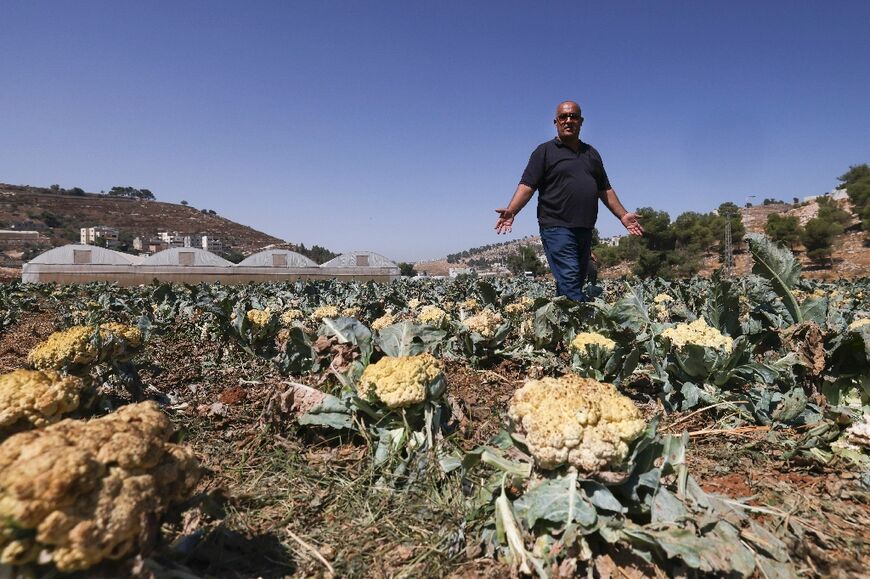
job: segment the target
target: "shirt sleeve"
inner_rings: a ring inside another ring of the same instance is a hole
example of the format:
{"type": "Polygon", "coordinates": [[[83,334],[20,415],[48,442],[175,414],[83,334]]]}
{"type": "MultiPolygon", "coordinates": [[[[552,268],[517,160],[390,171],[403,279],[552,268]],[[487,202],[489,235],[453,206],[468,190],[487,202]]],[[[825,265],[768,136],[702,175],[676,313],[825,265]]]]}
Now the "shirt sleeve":
{"type": "Polygon", "coordinates": [[[610,181],[605,170],[601,156],[596,149],[592,148],[591,150],[594,163],[594,170],[597,187],[599,192],[606,191],[612,188],[610,181]]]}
{"type": "Polygon", "coordinates": [[[526,185],[534,190],[538,189],[541,183],[544,174],[545,160],[544,147],[539,147],[534,150],[529,159],[527,166],[524,171],[520,180],[520,184],[526,185]]]}

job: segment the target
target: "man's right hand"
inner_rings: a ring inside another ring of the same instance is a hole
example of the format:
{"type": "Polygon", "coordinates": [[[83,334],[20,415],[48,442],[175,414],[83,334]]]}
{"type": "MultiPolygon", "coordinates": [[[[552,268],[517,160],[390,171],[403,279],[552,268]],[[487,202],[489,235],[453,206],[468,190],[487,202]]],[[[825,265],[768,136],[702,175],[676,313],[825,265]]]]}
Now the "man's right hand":
{"type": "Polygon", "coordinates": [[[499,215],[495,227],[497,234],[506,234],[512,232],[512,225],[515,217],[514,213],[505,208],[500,208],[495,210],[499,215]]]}

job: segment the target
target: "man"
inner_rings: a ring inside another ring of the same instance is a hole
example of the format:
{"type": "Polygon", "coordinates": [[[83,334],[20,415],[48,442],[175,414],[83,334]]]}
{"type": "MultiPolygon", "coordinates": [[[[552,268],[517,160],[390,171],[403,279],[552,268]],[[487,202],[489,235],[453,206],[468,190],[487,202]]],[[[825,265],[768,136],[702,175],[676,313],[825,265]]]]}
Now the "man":
{"type": "Polygon", "coordinates": [[[495,227],[498,235],[511,232],[514,218],[530,200],[535,190],[539,191],[537,213],[543,246],[557,286],[557,294],[579,302],[588,300],[583,289],[590,261],[592,232],[596,222],[599,198],[633,235],[642,235],[643,231],[637,215],[625,209],[610,184],[599,153],[591,146],[579,140],[579,134],[583,119],[579,105],[571,100],[558,105],[554,122],[558,137],[537,147],[531,157],[508,207],[495,210],[499,215],[495,227]]]}

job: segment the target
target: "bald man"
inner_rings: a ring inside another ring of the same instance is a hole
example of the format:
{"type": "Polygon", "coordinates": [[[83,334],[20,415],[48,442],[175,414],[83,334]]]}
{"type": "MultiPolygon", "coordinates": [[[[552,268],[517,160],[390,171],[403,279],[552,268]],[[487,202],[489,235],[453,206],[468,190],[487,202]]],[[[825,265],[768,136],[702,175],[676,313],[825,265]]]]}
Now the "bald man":
{"type": "Polygon", "coordinates": [[[583,289],[589,267],[592,234],[597,218],[599,198],[622,223],[631,235],[643,235],[643,229],[636,214],[625,210],[611,186],[598,151],[578,138],[583,119],[579,105],[571,100],[559,104],[553,121],[557,131],[556,138],[539,145],[531,155],[527,166],[508,206],[495,210],[499,215],[495,227],[498,235],[511,232],[514,219],[531,198],[535,191],[539,191],[537,213],[542,243],[552,272],[556,281],[557,294],[579,302],[588,301],[583,289]]]}

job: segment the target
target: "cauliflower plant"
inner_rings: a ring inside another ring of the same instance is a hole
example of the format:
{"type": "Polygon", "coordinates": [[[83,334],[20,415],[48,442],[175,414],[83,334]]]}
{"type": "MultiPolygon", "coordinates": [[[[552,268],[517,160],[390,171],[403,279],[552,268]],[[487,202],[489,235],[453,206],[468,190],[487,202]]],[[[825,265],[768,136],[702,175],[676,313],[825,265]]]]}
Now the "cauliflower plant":
{"type": "Polygon", "coordinates": [[[96,329],[89,326],[74,326],[66,330],[53,333],[43,342],[38,345],[28,354],[27,363],[38,369],[60,369],[68,366],[88,364],[108,359],[124,359],[142,344],[142,333],[137,327],[111,322],[99,325],[99,340],[95,340],[96,329]]]}
{"type": "Polygon", "coordinates": [[[470,298],[456,305],[461,310],[465,312],[477,312],[480,308],[479,301],[473,298],[470,298]]]}
{"type": "Polygon", "coordinates": [[[170,505],[188,498],[200,476],[197,463],[191,449],[167,442],[174,431],[171,423],[155,402],[127,405],[112,414],[86,422],[68,419],[42,429],[13,435],[0,444],[0,564],[15,565],[37,560],[52,561],[61,572],[85,570],[105,559],[117,559],[133,554],[141,537],[146,536],[149,524],[155,524],[170,505]]]}
{"type": "Polygon", "coordinates": [[[61,416],[78,408],[80,400],[80,395],[84,387],[82,380],[72,376],[62,376],[54,371],[36,371],[20,369],[0,376],[0,438],[7,434],[23,430],[42,427],[60,420],[61,416]]]}
{"type": "Polygon", "coordinates": [[[492,338],[504,321],[502,315],[490,309],[485,309],[479,313],[465,319],[463,323],[470,331],[478,334],[484,338],[492,338]]]}
{"type": "Polygon", "coordinates": [[[573,353],[573,368],[583,376],[600,378],[604,377],[601,373],[604,369],[608,359],[615,349],[616,343],[612,340],[600,334],[592,332],[579,332],[569,345],[573,353]]]}
{"type": "Polygon", "coordinates": [[[436,398],[442,394],[445,387],[444,378],[439,361],[430,354],[424,353],[414,356],[386,357],[366,367],[357,386],[357,393],[360,398],[381,402],[391,409],[408,407],[423,402],[427,399],[436,398]]]}
{"type": "Polygon", "coordinates": [[[449,321],[450,318],[446,311],[434,305],[425,305],[421,310],[417,317],[417,319],[420,323],[440,327],[449,321]]]}
{"type": "Polygon", "coordinates": [[[732,353],[745,359],[747,355],[744,349],[739,349],[735,352],[735,341],[706,324],[703,318],[690,323],[682,323],[664,330],[661,335],[666,349],[668,362],[667,371],[681,381],[690,380],[712,381],[717,385],[721,386],[730,379],[736,362],[732,359],[732,353]]]}
{"type": "Polygon", "coordinates": [[[629,451],[629,443],[641,435],[646,425],[638,408],[612,385],[572,375],[567,375],[560,378],[547,377],[540,380],[532,380],[514,393],[509,410],[510,419],[525,436],[525,441],[538,466],[544,469],[553,469],[563,465],[570,465],[585,473],[594,473],[604,470],[622,470],[629,451]]]}
{"type": "Polygon", "coordinates": [[[714,328],[710,327],[703,318],[700,318],[690,323],[682,323],[670,328],[665,329],[662,333],[662,337],[668,339],[673,346],[680,348],[689,345],[695,345],[729,352],[732,350],[733,342],[732,338],[724,335],[714,328]]]}

